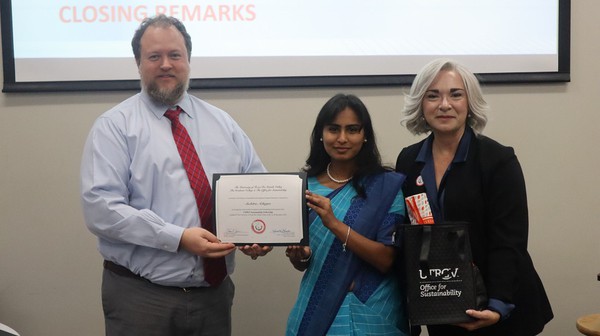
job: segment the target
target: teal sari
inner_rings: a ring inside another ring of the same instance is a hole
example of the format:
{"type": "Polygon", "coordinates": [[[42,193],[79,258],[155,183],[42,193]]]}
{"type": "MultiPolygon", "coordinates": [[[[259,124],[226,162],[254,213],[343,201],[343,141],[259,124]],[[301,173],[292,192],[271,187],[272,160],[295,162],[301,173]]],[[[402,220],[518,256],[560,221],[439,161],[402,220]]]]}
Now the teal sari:
{"type": "MultiPolygon", "coordinates": [[[[356,256],[350,251],[342,252],[342,242],[333,235],[323,224],[318,215],[311,221],[309,230],[311,247],[313,255],[301,283],[297,301],[289,315],[286,335],[292,336],[297,335],[408,335],[408,326],[405,316],[404,298],[401,293],[397,278],[393,273],[383,274],[356,256]],[[348,288],[354,283],[353,291],[348,293],[348,288]]],[[[367,178],[365,185],[366,199],[359,197],[350,183],[346,185],[331,197],[332,208],[335,216],[351,227],[353,231],[386,245],[394,245],[394,235],[397,225],[403,221],[404,203],[401,186],[405,176],[390,172],[367,178]]],[[[332,190],[318,183],[313,176],[308,182],[308,189],[323,196],[331,194],[332,190]]]]}

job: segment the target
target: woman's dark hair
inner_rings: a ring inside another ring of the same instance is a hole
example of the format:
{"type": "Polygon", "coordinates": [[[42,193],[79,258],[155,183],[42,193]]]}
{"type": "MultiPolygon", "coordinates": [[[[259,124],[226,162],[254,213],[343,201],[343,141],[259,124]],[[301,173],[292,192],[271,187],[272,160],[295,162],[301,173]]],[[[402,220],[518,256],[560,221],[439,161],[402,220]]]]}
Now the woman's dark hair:
{"type": "Polygon", "coordinates": [[[139,66],[141,58],[141,39],[146,30],[149,26],[168,27],[173,26],[183,35],[189,61],[191,60],[192,44],[191,38],[182,22],[175,18],[167,16],[163,14],[160,14],[156,16],[144,19],[138,28],[135,32],[131,42],[132,48],[136,62],[139,66]]]}
{"type": "Polygon", "coordinates": [[[360,99],[354,95],[340,93],[329,99],[321,109],[318,115],[311,135],[310,144],[310,152],[303,170],[306,171],[308,176],[316,176],[325,171],[331,159],[325,150],[322,140],[321,140],[324,128],[332,123],[339,113],[348,108],[354,112],[362,126],[366,141],[359,152],[354,159],[356,167],[352,182],[354,187],[361,197],[365,197],[363,183],[363,179],[368,176],[386,171],[387,169],[382,166],[380,154],[376,144],[375,136],[370,115],[366,107],[360,99]]]}

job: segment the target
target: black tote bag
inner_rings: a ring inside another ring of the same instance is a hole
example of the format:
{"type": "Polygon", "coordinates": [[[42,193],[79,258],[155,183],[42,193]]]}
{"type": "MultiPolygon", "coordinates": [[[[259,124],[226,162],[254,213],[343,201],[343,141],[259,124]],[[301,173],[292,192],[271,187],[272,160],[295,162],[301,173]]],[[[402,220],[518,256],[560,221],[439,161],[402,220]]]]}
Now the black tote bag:
{"type": "Polygon", "coordinates": [[[473,264],[467,223],[448,223],[442,224],[408,225],[403,226],[403,251],[404,269],[406,278],[409,319],[412,325],[454,324],[473,320],[464,312],[468,309],[484,309],[487,305],[487,300],[484,283],[477,267],[473,264]]]}

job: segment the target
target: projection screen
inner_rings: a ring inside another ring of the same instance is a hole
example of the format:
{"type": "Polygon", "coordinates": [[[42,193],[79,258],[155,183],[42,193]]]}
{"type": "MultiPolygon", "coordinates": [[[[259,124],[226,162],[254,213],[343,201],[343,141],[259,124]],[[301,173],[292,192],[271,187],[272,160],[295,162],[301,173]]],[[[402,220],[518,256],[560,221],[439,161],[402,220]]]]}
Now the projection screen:
{"type": "Polygon", "coordinates": [[[42,91],[114,90],[139,88],[139,77],[131,49],[131,36],[143,18],[161,13],[177,17],[184,22],[193,40],[191,67],[191,88],[228,88],[273,87],[401,85],[410,83],[416,72],[429,60],[441,56],[453,58],[467,65],[486,83],[570,81],[569,56],[570,0],[427,0],[343,0],[300,0],[128,1],[6,0],[1,2],[4,73],[3,92],[42,91]]]}

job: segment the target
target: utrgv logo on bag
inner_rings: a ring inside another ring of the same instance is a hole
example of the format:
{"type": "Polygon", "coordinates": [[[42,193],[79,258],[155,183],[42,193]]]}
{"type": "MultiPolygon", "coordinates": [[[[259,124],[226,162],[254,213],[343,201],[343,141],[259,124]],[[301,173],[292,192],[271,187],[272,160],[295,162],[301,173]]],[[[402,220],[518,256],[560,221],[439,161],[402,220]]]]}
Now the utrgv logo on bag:
{"type": "Polygon", "coordinates": [[[458,271],[459,273],[459,268],[431,268],[427,270],[419,269],[419,277],[423,280],[433,280],[431,281],[440,280],[448,280],[455,279],[459,278],[458,271]]]}

